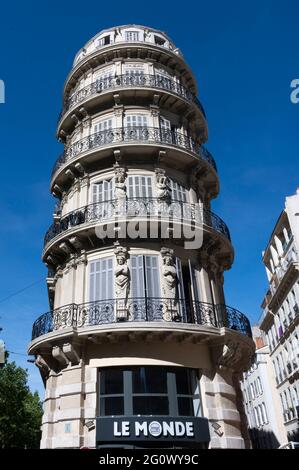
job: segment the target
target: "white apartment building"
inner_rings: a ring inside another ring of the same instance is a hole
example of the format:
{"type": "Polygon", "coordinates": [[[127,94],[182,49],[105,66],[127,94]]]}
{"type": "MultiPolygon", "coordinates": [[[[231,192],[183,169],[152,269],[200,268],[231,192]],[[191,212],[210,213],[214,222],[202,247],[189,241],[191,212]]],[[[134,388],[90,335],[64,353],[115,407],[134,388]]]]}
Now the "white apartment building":
{"type": "Polygon", "coordinates": [[[275,375],[276,387],[280,400],[280,411],[289,441],[299,441],[298,429],[299,405],[299,257],[298,253],[299,241],[299,188],[295,194],[286,198],[285,207],[279,217],[263,255],[263,259],[269,283],[269,287],[262,304],[263,312],[259,324],[260,328],[265,332],[275,375]]]}
{"type": "Polygon", "coordinates": [[[229,231],[225,223],[211,211],[211,202],[219,193],[219,178],[214,158],[203,146],[208,137],[206,116],[198,97],[196,78],[179,50],[164,32],[138,25],[124,25],[102,31],[89,41],[77,55],[63,89],[63,108],[58,123],[57,136],[65,148],[55,164],[51,178],[51,191],[59,201],[53,222],[46,234],[42,257],[49,269],[48,282],[50,310],[34,322],[29,353],[34,354],[45,384],[45,396],[41,448],[113,447],[151,447],[244,448],[244,441],[237,399],[240,373],[248,368],[254,349],[249,321],[240,311],[226,305],[224,294],[224,272],[232,266],[234,253],[229,231]],[[196,246],[187,243],[194,227],[202,242],[196,246]]]}
{"type": "Polygon", "coordinates": [[[269,353],[269,347],[265,342],[263,333],[255,325],[253,328],[253,338],[256,344],[256,351],[254,360],[249,370],[243,373],[243,378],[241,384],[241,388],[243,395],[243,400],[252,447],[256,449],[260,448],[265,449],[277,448],[286,442],[286,432],[281,419],[279,398],[277,394],[275,378],[271,359],[269,353]]]}

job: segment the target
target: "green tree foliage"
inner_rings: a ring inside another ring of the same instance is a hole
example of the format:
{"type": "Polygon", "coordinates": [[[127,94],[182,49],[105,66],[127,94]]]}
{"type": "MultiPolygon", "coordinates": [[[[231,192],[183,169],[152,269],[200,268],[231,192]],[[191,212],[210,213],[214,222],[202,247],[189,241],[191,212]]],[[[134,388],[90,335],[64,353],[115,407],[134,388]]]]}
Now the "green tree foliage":
{"type": "Polygon", "coordinates": [[[28,376],[27,370],[17,366],[14,362],[10,362],[6,361],[5,365],[0,370],[0,448],[39,448],[40,437],[41,433],[40,430],[42,414],[42,404],[37,393],[32,394],[29,389],[27,382],[28,376]]]}

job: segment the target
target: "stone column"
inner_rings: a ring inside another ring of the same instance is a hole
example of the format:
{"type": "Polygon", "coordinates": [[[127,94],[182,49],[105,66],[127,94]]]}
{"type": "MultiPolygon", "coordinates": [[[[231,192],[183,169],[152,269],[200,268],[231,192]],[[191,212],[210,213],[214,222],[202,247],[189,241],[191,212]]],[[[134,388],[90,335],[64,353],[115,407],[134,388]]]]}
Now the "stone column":
{"type": "Polygon", "coordinates": [[[236,403],[236,396],[232,378],[232,371],[227,368],[219,368],[211,369],[202,371],[201,386],[202,384],[202,392],[205,396],[203,415],[209,419],[211,439],[210,444],[210,448],[244,448],[244,441],[240,431],[241,424],[240,417],[236,403]]]}

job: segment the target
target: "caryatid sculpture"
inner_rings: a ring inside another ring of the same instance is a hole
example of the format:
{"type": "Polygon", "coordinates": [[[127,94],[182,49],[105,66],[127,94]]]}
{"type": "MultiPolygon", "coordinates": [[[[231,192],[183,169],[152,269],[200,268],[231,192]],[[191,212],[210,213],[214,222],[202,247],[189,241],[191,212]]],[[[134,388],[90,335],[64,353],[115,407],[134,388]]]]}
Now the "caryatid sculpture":
{"type": "Polygon", "coordinates": [[[117,319],[122,320],[127,319],[127,312],[126,305],[128,297],[129,292],[130,280],[130,273],[127,261],[128,252],[127,254],[127,248],[120,246],[119,242],[117,242],[113,245],[115,246],[114,250],[116,261],[115,276],[115,280],[117,303],[117,319]]]}
{"type": "Polygon", "coordinates": [[[178,278],[177,277],[177,273],[173,251],[172,249],[166,248],[161,248],[162,263],[162,273],[163,277],[162,284],[162,289],[164,297],[167,299],[167,311],[164,312],[164,320],[174,320],[178,315],[177,307],[176,302],[176,294],[178,278]]]}

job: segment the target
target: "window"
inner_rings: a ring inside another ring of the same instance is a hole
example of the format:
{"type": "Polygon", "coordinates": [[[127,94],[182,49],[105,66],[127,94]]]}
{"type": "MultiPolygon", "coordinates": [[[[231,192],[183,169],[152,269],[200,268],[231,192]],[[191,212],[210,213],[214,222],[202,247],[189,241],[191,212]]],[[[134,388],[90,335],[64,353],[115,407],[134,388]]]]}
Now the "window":
{"type": "Polygon", "coordinates": [[[98,203],[106,201],[111,201],[113,198],[113,181],[112,179],[108,181],[107,180],[101,181],[92,185],[92,202],[94,203],[98,203]]]}
{"type": "Polygon", "coordinates": [[[98,45],[101,46],[102,46],[110,44],[110,35],[107,35],[103,37],[98,40],[98,45]]]}
{"type": "Polygon", "coordinates": [[[165,142],[172,143],[172,136],[171,125],[170,121],[161,116],[160,119],[161,137],[162,141],[165,142]]]}
{"type": "Polygon", "coordinates": [[[114,210],[113,205],[111,202],[114,197],[114,186],[112,178],[111,180],[106,180],[93,184],[92,189],[92,201],[93,205],[90,209],[90,219],[94,218],[98,220],[110,218],[113,216],[114,210]]]}
{"type": "Polygon", "coordinates": [[[172,200],[174,201],[187,202],[187,192],[185,187],[176,181],[172,180],[170,180],[171,196],[172,200]]]}
{"type": "Polygon", "coordinates": [[[152,198],[153,196],[152,183],[152,177],[150,176],[145,176],[137,175],[135,176],[128,176],[127,181],[127,194],[128,198],[152,198]]]}
{"type": "Polygon", "coordinates": [[[128,127],[147,127],[147,116],[143,115],[128,115],[126,116],[125,117],[125,126],[128,127]]]}
{"type": "Polygon", "coordinates": [[[257,379],[258,389],[260,394],[264,393],[263,392],[261,381],[259,377],[257,379]]]}
{"type": "Polygon", "coordinates": [[[263,420],[264,424],[267,424],[268,423],[268,419],[267,414],[265,403],[262,403],[262,410],[263,420]]]}
{"type": "Polygon", "coordinates": [[[172,416],[201,416],[201,404],[198,378],[195,370],[176,367],[174,368],[151,366],[145,367],[132,367],[124,369],[120,368],[102,369],[99,374],[100,390],[99,405],[99,412],[100,416],[114,416],[121,415],[130,416],[135,415],[172,416]]]}
{"type": "Polygon", "coordinates": [[[126,41],[139,41],[139,32],[137,31],[126,31],[125,33],[125,37],[126,41]]]}
{"type": "Polygon", "coordinates": [[[147,140],[149,139],[149,135],[147,127],[148,125],[147,120],[147,116],[143,115],[126,115],[125,118],[126,138],[129,140],[147,140]]]}
{"type": "Polygon", "coordinates": [[[113,258],[109,257],[90,262],[90,268],[89,301],[99,301],[106,300],[114,298],[114,283],[113,262],[113,258]]]}
{"type": "MultiPolygon", "coordinates": [[[[130,259],[131,269],[131,297],[136,299],[141,298],[160,298],[161,293],[160,292],[159,269],[159,257],[154,255],[154,256],[131,255],[130,259]]],[[[157,309],[153,309],[154,311],[157,309]]]]}
{"type": "Polygon", "coordinates": [[[154,40],[156,45],[163,46],[164,46],[166,41],[164,41],[166,40],[158,36],[154,35],[154,40]]]}
{"type": "Polygon", "coordinates": [[[97,91],[99,91],[107,89],[111,87],[111,83],[113,76],[112,70],[108,70],[110,71],[103,72],[99,75],[97,77],[97,91]]]}
{"type": "Polygon", "coordinates": [[[112,118],[111,118],[99,122],[94,125],[94,132],[96,133],[104,131],[111,129],[112,129],[112,118]]]}
{"type": "Polygon", "coordinates": [[[125,83],[128,84],[142,85],[145,84],[144,70],[140,67],[135,66],[129,67],[128,65],[125,70],[125,83]]]}

